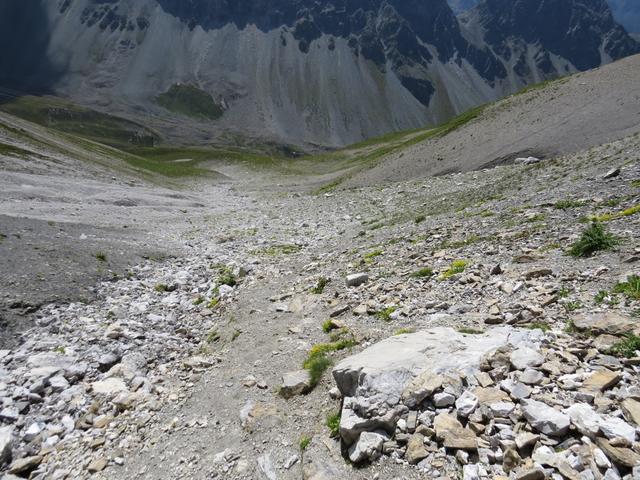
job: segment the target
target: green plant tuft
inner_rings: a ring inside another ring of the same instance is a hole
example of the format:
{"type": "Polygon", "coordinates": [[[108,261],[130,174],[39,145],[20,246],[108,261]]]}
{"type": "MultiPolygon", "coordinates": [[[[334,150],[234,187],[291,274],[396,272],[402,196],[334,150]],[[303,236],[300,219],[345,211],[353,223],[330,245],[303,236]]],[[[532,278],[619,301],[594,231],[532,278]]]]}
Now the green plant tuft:
{"type": "Polygon", "coordinates": [[[590,226],[585,229],[582,234],[580,239],[573,244],[569,250],[569,254],[575,257],[587,257],[593,255],[596,251],[609,250],[615,247],[619,243],[619,239],[607,231],[601,223],[597,222],[593,222],[590,226]]]}
{"type": "Polygon", "coordinates": [[[432,269],[428,267],[425,267],[411,274],[411,277],[416,278],[428,278],[432,277],[434,273],[432,269]]]}
{"type": "Polygon", "coordinates": [[[385,308],[382,310],[377,312],[375,315],[378,319],[388,322],[392,320],[392,319],[391,315],[396,311],[398,307],[394,306],[390,306],[390,307],[385,308]]]}
{"type": "Polygon", "coordinates": [[[640,350],[640,337],[633,334],[629,334],[622,341],[616,344],[611,348],[610,353],[616,356],[630,358],[636,355],[636,351],[640,350]]]}
{"type": "Polygon", "coordinates": [[[339,435],[340,429],[341,415],[341,411],[340,410],[330,413],[327,417],[326,421],[326,425],[330,431],[330,436],[333,438],[337,438],[339,435]]]}
{"type": "Polygon", "coordinates": [[[313,294],[321,294],[323,293],[326,286],[330,281],[331,280],[323,276],[319,278],[315,287],[311,290],[313,294]]]}
{"type": "Polygon", "coordinates": [[[98,261],[105,262],[107,261],[107,257],[105,253],[103,252],[97,252],[95,255],[95,257],[98,261]]]}
{"type": "Polygon", "coordinates": [[[628,298],[634,300],[640,300],[640,276],[636,275],[632,275],[628,277],[626,282],[621,282],[616,285],[613,289],[614,293],[624,294],[628,298]]]}
{"type": "Polygon", "coordinates": [[[451,263],[449,268],[441,274],[441,279],[446,280],[457,274],[463,273],[469,264],[469,262],[465,260],[456,260],[451,263]]]}
{"type": "Polygon", "coordinates": [[[311,442],[311,437],[306,436],[302,436],[300,439],[299,443],[299,447],[302,452],[303,452],[307,449],[311,442]]]}

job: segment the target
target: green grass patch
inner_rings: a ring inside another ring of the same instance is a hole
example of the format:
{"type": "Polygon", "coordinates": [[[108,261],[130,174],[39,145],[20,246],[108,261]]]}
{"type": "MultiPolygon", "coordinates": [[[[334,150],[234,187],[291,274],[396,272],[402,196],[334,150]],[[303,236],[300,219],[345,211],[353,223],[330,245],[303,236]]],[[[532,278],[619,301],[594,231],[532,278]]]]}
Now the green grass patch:
{"type": "Polygon", "coordinates": [[[99,261],[101,262],[105,262],[107,261],[107,257],[105,253],[103,252],[98,252],[95,254],[95,258],[99,261]]]}
{"type": "Polygon", "coordinates": [[[391,315],[396,311],[397,311],[398,307],[394,306],[389,307],[382,309],[384,310],[379,311],[375,314],[376,318],[377,318],[386,322],[390,322],[392,319],[391,315]]]}
{"type": "Polygon", "coordinates": [[[588,217],[588,220],[598,222],[607,222],[624,218],[635,215],[640,213],[640,205],[635,205],[619,212],[607,213],[601,214],[588,217]]]}
{"type": "Polygon", "coordinates": [[[311,437],[306,436],[302,436],[299,441],[299,448],[301,452],[303,452],[307,449],[311,442],[311,437]]]}
{"type": "Polygon", "coordinates": [[[166,284],[162,283],[159,283],[154,286],[154,289],[156,292],[163,293],[168,291],[168,287],[166,284]]]}
{"type": "Polygon", "coordinates": [[[352,338],[337,338],[338,335],[342,335],[347,332],[341,332],[334,336],[335,342],[317,344],[312,347],[307,357],[303,363],[303,368],[309,371],[311,387],[315,387],[318,384],[324,373],[333,363],[332,359],[328,357],[328,354],[334,352],[350,348],[358,343],[352,338]]]}
{"type": "Polygon", "coordinates": [[[226,285],[232,287],[237,286],[237,279],[230,268],[226,266],[221,266],[218,270],[219,276],[218,274],[217,283],[219,285],[226,285]]]}
{"type": "Polygon", "coordinates": [[[592,222],[583,232],[580,238],[570,247],[569,254],[575,257],[588,257],[594,254],[598,251],[608,250],[612,249],[619,244],[619,239],[612,234],[606,231],[605,227],[600,222],[592,222]]]}
{"type": "Polygon", "coordinates": [[[582,303],[579,301],[568,301],[563,304],[564,307],[567,313],[576,312],[574,311],[578,310],[583,307],[582,303]]]}
{"type": "Polygon", "coordinates": [[[173,84],[168,91],[160,95],[156,99],[157,103],[169,111],[202,120],[216,120],[223,116],[224,110],[218,105],[210,94],[192,85],[173,84]]]}
{"type": "Polygon", "coordinates": [[[469,261],[460,259],[461,260],[456,260],[452,262],[447,270],[441,274],[441,279],[446,280],[457,274],[463,273],[469,265],[469,261]]]}
{"type": "Polygon", "coordinates": [[[311,292],[314,294],[322,294],[328,283],[330,283],[330,279],[326,277],[322,276],[318,280],[315,287],[312,288],[311,292]]]}
{"type": "Polygon", "coordinates": [[[626,282],[621,282],[617,283],[612,292],[625,295],[628,298],[634,300],[640,300],[640,276],[636,275],[632,275],[628,277],[626,282]]]}
{"type": "Polygon", "coordinates": [[[538,329],[544,331],[542,332],[547,332],[551,330],[551,326],[547,322],[541,321],[535,321],[530,323],[523,326],[523,327],[527,329],[534,330],[538,329]]]}
{"type": "Polygon", "coordinates": [[[395,331],[393,335],[396,336],[406,334],[414,333],[416,329],[408,327],[404,327],[395,331]]]}
{"type": "Polygon", "coordinates": [[[31,122],[59,131],[75,135],[93,141],[118,148],[136,146],[153,146],[161,139],[157,134],[140,124],[123,118],[103,113],[71,103],[62,99],[46,96],[23,96],[11,101],[0,104],[0,110],[31,122]]]}
{"type": "Polygon", "coordinates": [[[640,179],[636,180],[634,180],[631,182],[631,186],[635,188],[640,188],[640,179]]]}
{"type": "Polygon", "coordinates": [[[626,336],[622,341],[616,344],[610,349],[610,354],[621,357],[631,358],[636,355],[636,351],[640,350],[640,336],[632,334],[626,336]]]}
{"type": "Polygon", "coordinates": [[[329,429],[331,438],[336,438],[339,436],[341,417],[341,410],[336,411],[331,413],[327,416],[326,421],[326,425],[329,429]]]}
{"type": "Polygon", "coordinates": [[[282,244],[266,247],[251,252],[255,254],[260,254],[270,256],[274,256],[294,254],[299,252],[303,249],[300,246],[291,244],[282,244]]]}
{"type": "Polygon", "coordinates": [[[411,277],[414,278],[431,278],[434,274],[433,270],[428,267],[426,267],[411,273],[411,277]]]}
{"type": "Polygon", "coordinates": [[[367,253],[363,256],[365,262],[369,263],[373,263],[374,259],[384,254],[383,250],[378,249],[371,252],[367,253]]]}
{"type": "Polygon", "coordinates": [[[446,241],[441,243],[436,249],[457,249],[472,245],[484,240],[484,238],[474,234],[473,234],[461,240],[451,241],[446,241]]]}
{"type": "Polygon", "coordinates": [[[559,210],[563,210],[582,207],[586,205],[587,205],[587,203],[583,201],[574,200],[568,199],[564,200],[557,201],[554,205],[554,208],[559,210]]]}
{"type": "Polygon", "coordinates": [[[29,151],[22,148],[0,142],[0,155],[8,156],[13,157],[23,158],[34,155],[33,153],[29,151]]]}

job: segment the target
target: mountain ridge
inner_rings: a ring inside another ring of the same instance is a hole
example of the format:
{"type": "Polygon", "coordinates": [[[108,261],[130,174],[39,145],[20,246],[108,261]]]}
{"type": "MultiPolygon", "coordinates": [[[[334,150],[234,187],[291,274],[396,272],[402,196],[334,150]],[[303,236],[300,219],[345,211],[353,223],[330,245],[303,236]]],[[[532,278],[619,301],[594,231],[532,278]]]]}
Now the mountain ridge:
{"type": "MultiPolygon", "coordinates": [[[[434,1],[428,8],[418,1],[340,0],[266,0],[255,2],[148,0],[62,0],[58,2],[26,0],[40,23],[47,23],[32,42],[24,28],[16,33],[25,13],[14,5],[0,7],[5,23],[17,18],[3,29],[7,38],[14,34],[23,39],[40,67],[22,65],[19,58],[6,59],[0,74],[0,86],[24,85],[48,90],[78,102],[135,120],[143,118],[171,139],[186,138],[195,143],[209,143],[239,133],[285,143],[337,147],[391,131],[438,124],[467,109],[514,92],[528,84],[591,68],[639,51],[640,46],[612,21],[603,0],[585,2],[546,0],[570,19],[542,38],[525,37],[518,31],[520,19],[533,8],[530,1],[518,0],[520,16],[505,17],[506,7],[496,0],[485,0],[479,14],[459,21],[445,0],[434,1]],[[178,84],[192,85],[212,96],[225,110],[221,120],[210,122],[171,114],[154,100],[178,84]],[[584,34],[576,38],[563,34],[567,27],[584,34]],[[496,32],[504,25],[512,25],[507,37],[496,32]],[[568,50],[556,48],[568,42],[568,50]],[[517,52],[506,45],[518,44],[517,52]]],[[[533,17],[537,24],[546,22],[544,17],[533,17]]]]}

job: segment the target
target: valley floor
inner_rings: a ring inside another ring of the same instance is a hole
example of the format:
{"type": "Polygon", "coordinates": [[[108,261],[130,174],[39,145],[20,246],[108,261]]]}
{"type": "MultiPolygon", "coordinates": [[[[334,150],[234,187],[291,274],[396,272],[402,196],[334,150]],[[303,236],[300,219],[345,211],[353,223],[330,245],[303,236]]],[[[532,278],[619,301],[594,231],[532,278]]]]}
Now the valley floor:
{"type": "MultiPolygon", "coordinates": [[[[81,189],[73,177],[54,179],[27,173],[7,173],[0,178],[0,242],[3,294],[21,310],[40,307],[21,328],[20,338],[0,352],[0,394],[4,402],[0,418],[14,436],[10,468],[16,475],[34,478],[175,479],[378,479],[457,478],[463,468],[434,451],[437,467],[419,468],[389,455],[361,469],[346,463],[325,422],[341,406],[329,393],[335,385],[329,370],[311,393],[286,400],[278,392],[284,373],[299,370],[312,346],[330,341],[322,326],[330,316],[355,339],[354,347],[329,354],[334,362],[401,331],[450,326],[464,332],[489,331],[496,322],[549,329],[562,338],[570,318],[579,313],[612,310],[637,317],[640,301],[609,292],[596,301],[598,292],[607,291],[640,268],[640,140],[638,135],[576,154],[529,165],[517,165],[380,186],[310,194],[299,186],[247,184],[242,178],[222,183],[198,182],[178,190],[105,179],[84,179],[81,189]],[[616,248],[588,258],[574,258],[565,253],[587,225],[580,218],[600,214],[607,228],[622,240],[616,248]],[[366,271],[370,281],[359,287],[346,287],[346,275],[366,271]],[[74,296],[65,290],[73,283],[90,294],[74,296]],[[463,272],[447,274],[456,260],[464,260],[463,272]],[[604,179],[606,172],[620,166],[620,174],[604,179]],[[324,288],[316,288],[323,277],[329,281],[324,288]]],[[[2,459],[7,461],[7,447],[0,444],[2,459]]],[[[222,172],[233,178],[237,170],[222,172]]]]}

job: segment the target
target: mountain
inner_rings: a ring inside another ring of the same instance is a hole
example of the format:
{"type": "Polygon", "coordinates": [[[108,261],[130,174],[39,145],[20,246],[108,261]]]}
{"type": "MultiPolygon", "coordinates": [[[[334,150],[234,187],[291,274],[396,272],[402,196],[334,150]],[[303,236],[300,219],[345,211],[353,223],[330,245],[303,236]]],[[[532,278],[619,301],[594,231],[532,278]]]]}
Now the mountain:
{"type": "MultiPolygon", "coordinates": [[[[606,0],[612,11],[614,19],[626,29],[636,39],[640,39],[640,3],[636,0],[606,0]]],[[[471,9],[480,3],[479,0],[448,0],[449,5],[457,15],[465,12],[471,9]]]]}
{"type": "Polygon", "coordinates": [[[615,19],[631,33],[634,34],[634,38],[639,39],[640,37],[640,3],[636,0],[608,0],[610,6],[613,12],[615,19]]]}
{"type": "Polygon", "coordinates": [[[339,146],[387,132],[442,122],[467,109],[512,93],[528,84],[598,66],[640,51],[640,46],[615,23],[604,0],[486,0],[459,20],[445,0],[234,0],[27,0],[0,3],[0,37],[3,45],[21,45],[0,57],[0,87],[22,91],[45,91],[149,125],[170,140],[198,142],[237,138],[239,134],[287,143],[339,146]]]}

